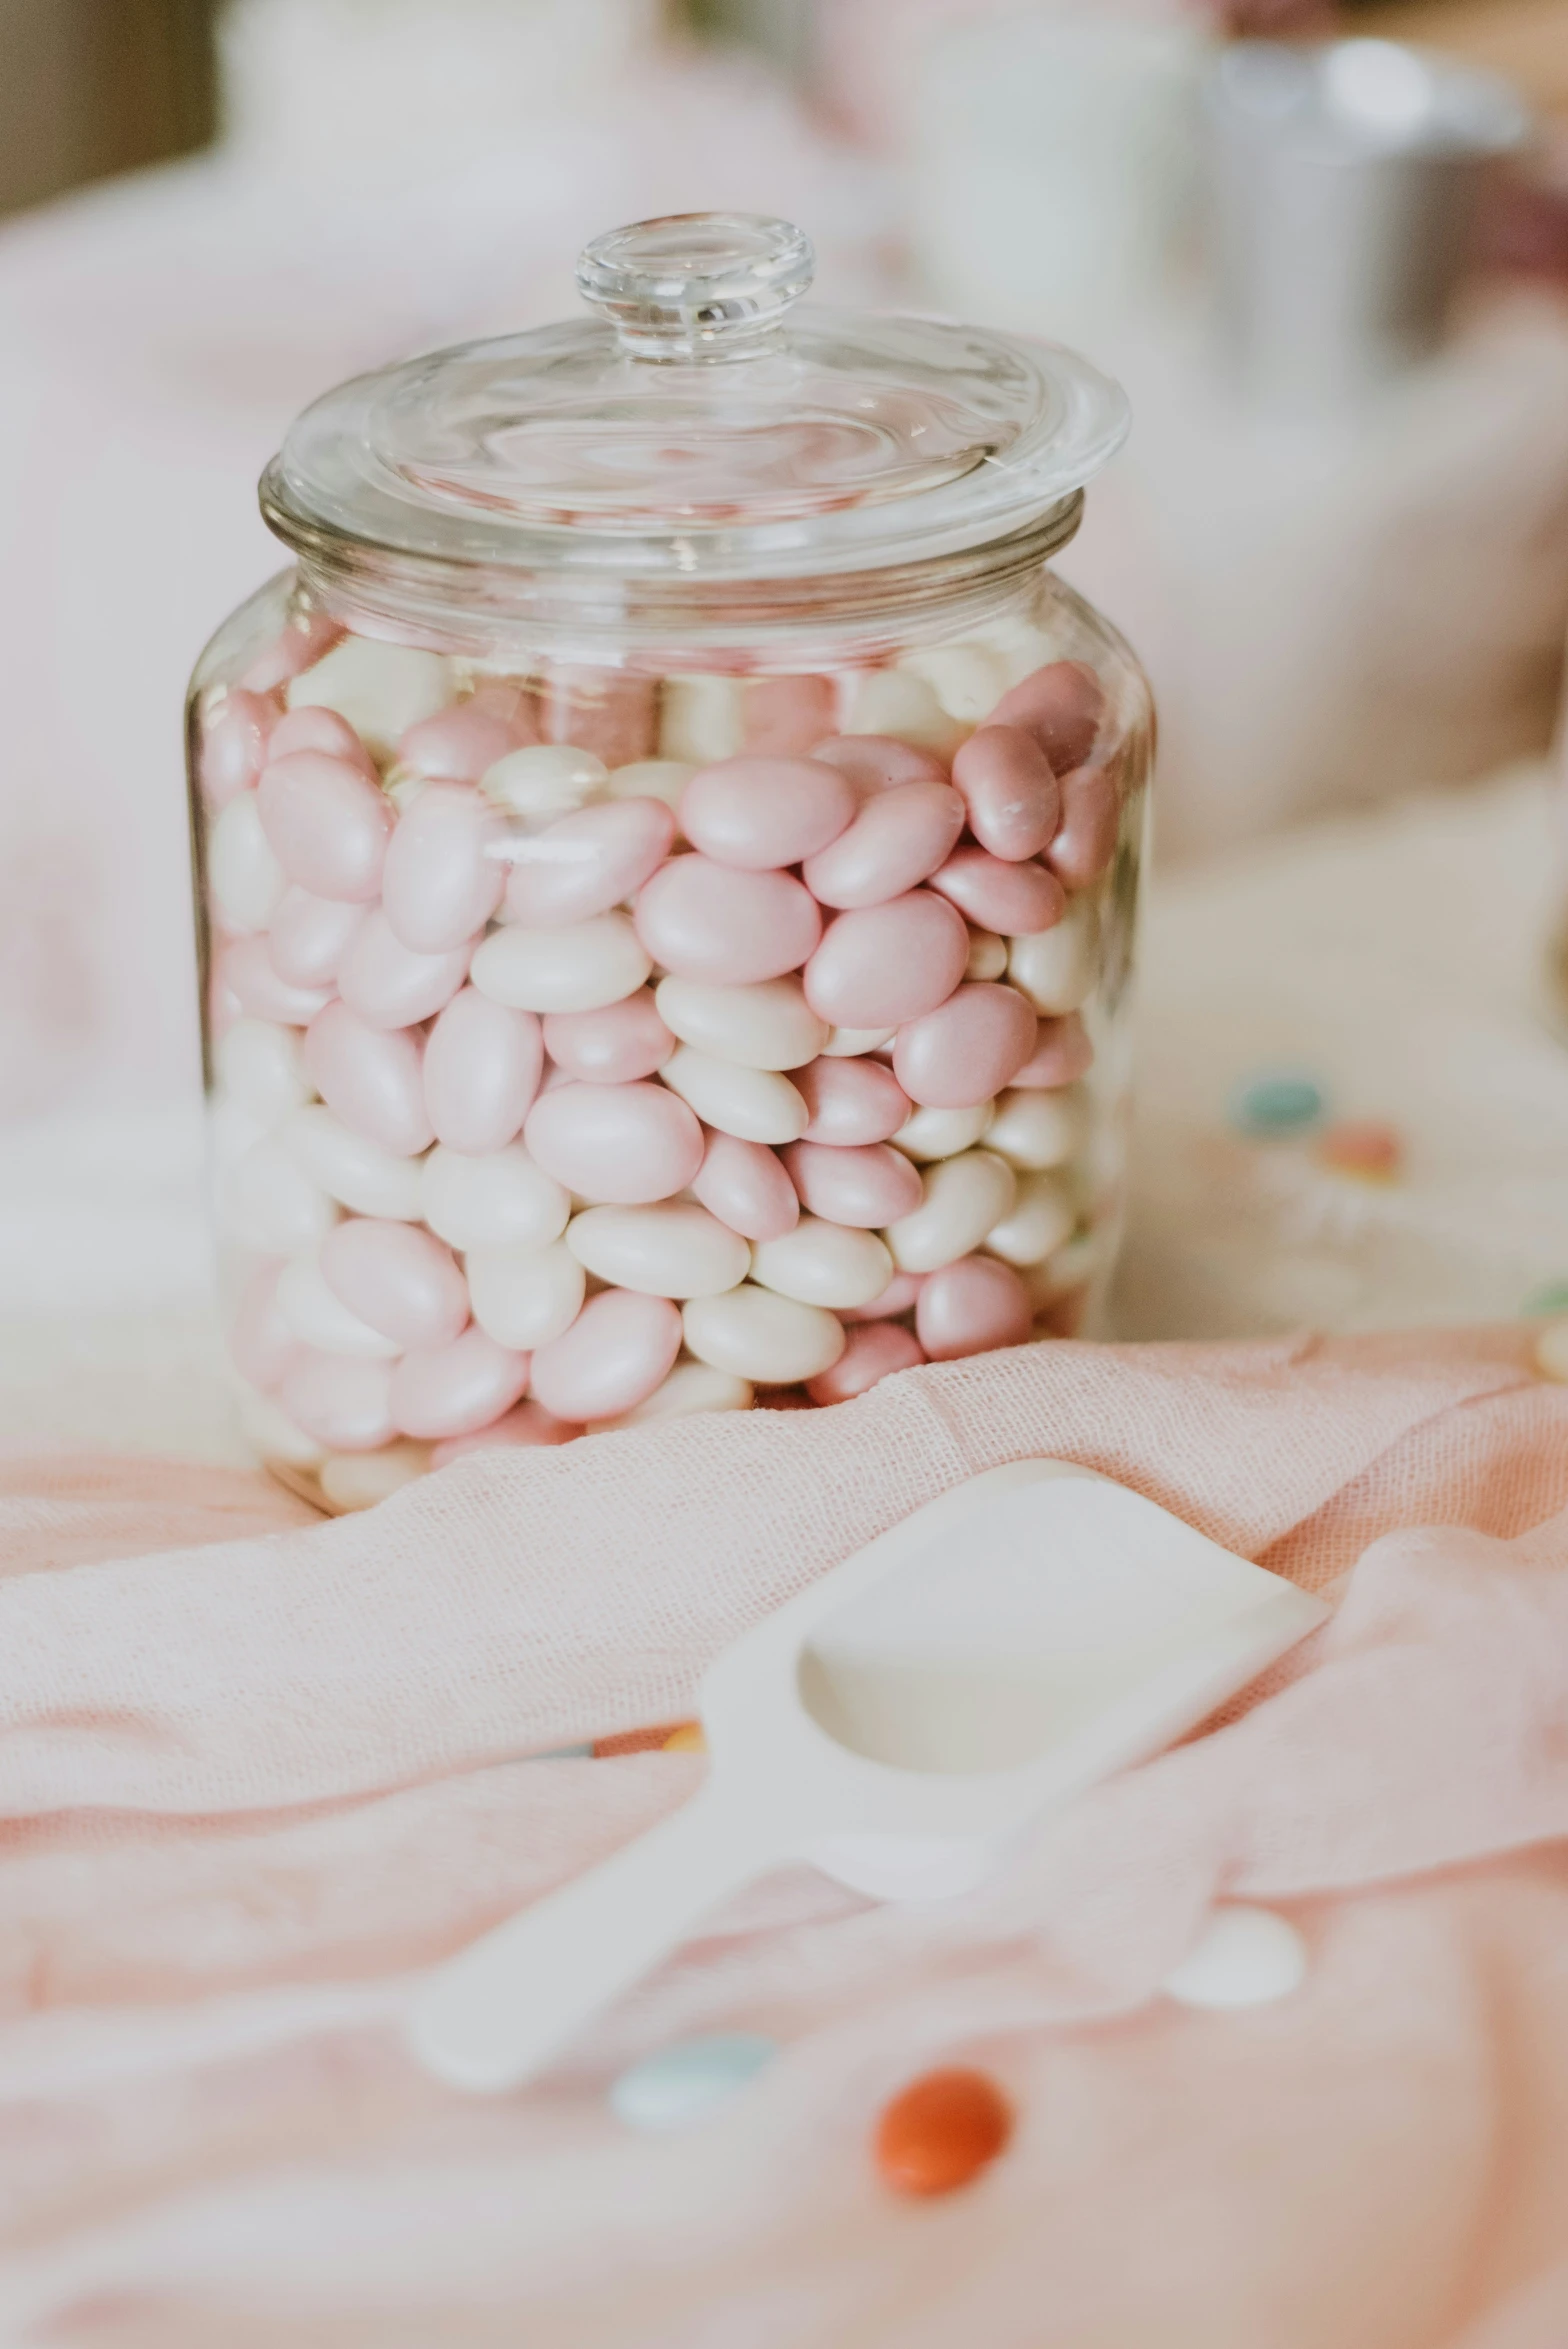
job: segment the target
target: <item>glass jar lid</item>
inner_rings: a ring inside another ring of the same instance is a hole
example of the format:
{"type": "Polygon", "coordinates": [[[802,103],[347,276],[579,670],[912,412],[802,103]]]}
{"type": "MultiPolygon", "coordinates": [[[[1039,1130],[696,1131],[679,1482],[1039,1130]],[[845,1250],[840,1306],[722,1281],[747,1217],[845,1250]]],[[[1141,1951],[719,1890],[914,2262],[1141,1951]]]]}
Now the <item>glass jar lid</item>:
{"type": "Polygon", "coordinates": [[[1074,352],[926,317],[841,313],[804,303],[815,261],[808,237],[786,222],[746,215],[700,214],[646,222],[597,238],[581,256],[577,283],[596,316],[420,357],[344,384],[302,414],[262,482],[263,510],[276,533],[301,552],[341,545],[455,565],[722,580],[884,568],[987,544],[1058,511],[1121,445],[1129,423],[1123,392],[1074,352]]]}

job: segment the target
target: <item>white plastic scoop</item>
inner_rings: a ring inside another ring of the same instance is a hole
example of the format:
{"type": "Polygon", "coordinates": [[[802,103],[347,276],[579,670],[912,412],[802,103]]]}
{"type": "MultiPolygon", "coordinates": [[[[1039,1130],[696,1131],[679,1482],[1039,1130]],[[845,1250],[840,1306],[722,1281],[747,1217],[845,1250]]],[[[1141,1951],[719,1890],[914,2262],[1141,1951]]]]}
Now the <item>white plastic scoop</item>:
{"type": "Polygon", "coordinates": [[[1040,1813],[1171,1743],[1327,1618],[1323,1603],[1207,1540],[1158,1506],[1103,1478],[1063,1463],[1035,1459],[975,1477],[859,1551],[743,1638],[708,1671],[700,1711],[713,1761],[702,1791],[681,1810],[596,1869],[490,1933],[436,1975],[413,2009],[410,2039],[419,2058],[450,2085],[497,2092],[543,2070],[595,2013],[671,1952],[726,1895],[782,1862],[808,1860],[851,1888],[881,1899],[935,1898],[969,1890],[999,1866],[1040,1813]]]}

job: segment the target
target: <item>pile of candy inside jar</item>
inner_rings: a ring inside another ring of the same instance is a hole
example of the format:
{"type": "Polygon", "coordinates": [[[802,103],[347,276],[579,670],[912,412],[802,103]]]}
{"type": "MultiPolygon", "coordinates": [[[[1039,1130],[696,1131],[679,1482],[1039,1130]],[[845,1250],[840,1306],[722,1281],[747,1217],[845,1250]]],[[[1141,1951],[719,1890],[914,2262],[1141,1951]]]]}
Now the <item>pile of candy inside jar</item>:
{"type": "Polygon", "coordinates": [[[252,1437],[274,1470],[328,1508],[364,1507],[423,1470],[485,1445],[550,1443],[668,1413],[843,1402],[893,1371],[1077,1329],[1116,1187],[1094,1171],[1092,1003],[1116,963],[1118,841],[1135,861],[1145,739],[1113,722],[1094,667],[1051,655],[1053,632],[1016,613],[969,641],[904,654],[895,665],[818,675],[639,674],[564,666],[511,677],[276,607],[277,632],[234,680],[197,687],[192,742],[210,948],[209,1010],[220,1223],[230,1254],[229,1332],[252,1437]]]}

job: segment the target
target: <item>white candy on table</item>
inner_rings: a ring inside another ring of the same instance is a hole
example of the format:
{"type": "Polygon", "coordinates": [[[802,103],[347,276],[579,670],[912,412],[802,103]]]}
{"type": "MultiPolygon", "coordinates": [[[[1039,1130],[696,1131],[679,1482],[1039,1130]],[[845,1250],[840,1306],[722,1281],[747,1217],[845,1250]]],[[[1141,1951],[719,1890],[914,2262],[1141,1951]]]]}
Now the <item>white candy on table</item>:
{"type": "Polygon", "coordinates": [[[885,1237],[897,1268],[904,1273],[933,1272],[980,1248],[993,1228],[1010,1213],[1016,1196],[1016,1177],[1005,1161],[988,1150],[974,1149],[930,1167],[923,1179],[922,1206],[887,1228],[885,1237]]]}
{"type": "Polygon", "coordinates": [[[1014,680],[1000,651],[977,641],[914,650],[901,656],[897,668],[928,683],[949,716],[969,726],[981,724],[1014,680]]]}
{"type": "Polygon", "coordinates": [[[1021,1269],[1047,1262],[1071,1237],[1077,1217],[1075,1205],[1060,1177],[1048,1172],[1027,1173],[1018,1185],[1015,1203],[1009,1214],[992,1227],[985,1240],[985,1252],[1021,1269]]]}
{"type": "Polygon", "coordinates": [[[402,1350],[398,1343],[370,1326],[340,1300],[326,1282],[316,1262],[299,1257],[285,1265],[279,1275],[275,1293],[277,1309],[292,1335],[302,1343],[327,1353],[368,1360],[394,1360],[402,1350]]]}
{"type": "Polygon", "coordinates": [[[719,1297],[695,1300],[684,1306],[683,1319],[686,1347],[701,1363],[765,1387],[793,1385],[820,1374],[836,1363],[847,1342],[844,1327],[831,1312],[747,1283],[719,1297]]]}
{"type": "Polygon", "coordinates": [[[752,1251],[752,1277],[762,1287],[797,1302],[828,1308],[851,1308],[867,1304],[883,1294],[893,1276],[894,1265],[886,1244],[872,1231],[842,1225],[804,1214],[793,1231],[776,1239],[756,1244],[752,1251]]]}
{"type": "Polygon", "coordinates": [[[218,1085],[224,1096],[267,1128],[310,1099],[313,1089],[304,1068],[300,1038],[297,1031],[255,1018],[243,1017],[234,1022],[217,1044],[214,1058],[218,1085]]]}
{"type": "Polygon", "coordinates": [[[698,770],[694,764],[682,759],[664,757],[631,763],[610,772],[604,794],[612,800],[634,797],[655,797],[675,810],[687,784],[698,770]]]}
{"type": "Polygon", "coordinates": [[[1098,924],[1092,899],[1080,895],[1070,900],[1063,919],[1045,931],[1011,940],[1008,967],[1011,980],[1041,1014],[1058,1017],[1080,1008],[1092,993],[1098,977],[1098,924]]]}
{"type": "Polygon", "coordinates": [[[894,1146],[919,1163],[951,1158],[972,1148],[985,1133],[996,1105],[989,1101],[971,1107],[952,1109],[925,1107],[919,1108],[891,1138],[894,1146]]]}
{"type": "Polygon", "coordinates": [[[336,710],[355,730],[372,754],[387,759],[406,730],[441,710],[452,697],[452,666],[441,654],[367,638],[347,636],[310,669],[290,682],[285,696],[289,708],[320,707],[336,710]]]}
{"type": "Polygon", "coordinates": [[[588,1433],[605,1433],[664,1419],[716,1412],[748,1411],[754,1407],[754,1390],[751,1382],[697,1361],[679,1362],[657,1389],[640,1404],[616,1418],[589,1424],[588,1433]]]}
{"type": "Polygon", "coordinates": [[[280,1140],[269,1136],[253,1144],[233,1165],[218,1186],[218,1214],[223,1227],[242,1244],[272,1255],[311,1254],[339,1218],[340,1209],[308,1175],[280,1140]]]}
{"type": "Polygon", "coordinates": [[[746,1241],[702,1207],[692,1202],[672,1201],[642,1206],[597,1205],[577,1215],[567,1229],[564,1243],[578,1263],[591,1275],[614,1286],[681,1301],[721,1294],[741,1284],[751,1268],[752,1251],[746,1241]]]}
{"type": "Polygon", "coordinates": [[[507,1247],[533,1249],[546,1247],[566,1230],[571,1204],[568,1192],[538,1166],[520,1143],[480,1157],[466,1156],[439,1144],[422,1164],[421,1193],[425,1221],[448,1245],[463,1251],[507,1247]]]}
{"type": "Polygon", "coordinates": [[[1058,1167],[1070,1160],[1083,1139],[1088,1121],[1086,1097],[1078,1086],[1053,1090],[1005,1091],[999,1098],[985,1136],[986,1146],[1020,1170],[1044,1170],[1058,1167]]]}
{"type": "Polygon", "coordinates": [[[503,928],[485,939],[474,954],[470,975],[473,986],[492,1000],[515,1009],[545,1014],[585,1012],[604,1008],[640,990],[653,967],[627,914],[612,912],[557,929],[503,928]]]}
{"type": "Polygon", "coordinates": [[[659,1079],[685,1101],[704,1124],[739,1139],[777,1146],[800,1139],[810,1121],[810,1110],[800,1093],[783,1074],[719,1059],[683,1043],[662,1067],[659,1079]]]}
{"type": "Polygon", "coordinates": [[[253,935],[266,929],[289,887],[288,878],[263,831],[257,794],[252,790],[241,793],[222,810],[208,836],[206,856],[208,889],[224,928],[235,935],[253,935]]]}
{"type": "Polygon", "coordinates": [[[318,1479],[324,1499],[339,1515],[368,1510],[429,1471],[431,1446],[404,1439],[372,1453],[329,1455],[319,1466],[318,1479]]]}
{"type": "Polygon", "coordinates": [[[560,1239],[539,1247],[504,1246],[472,1248],[465,1255],[465,1265],[473,1319],[501,1346],[528,1353],[551,1342],[571,1327],[581,1309],[586,1291],[585,1269],[560,1239]]]}
{"type": "Polygon", "coordinates": [[[858,1057],[877,1050],[892,1040],[897,1031],[893,1028],[862,1029],[842,1027],[832,1027],[822,1049],[822,1056],[834,1058],[858,1057]]]}
{"type": "Polygon", "coordinates": [[[691,675],[667,678],[662,689],[659,744],[660,760],[687,762],[695,769],[726,759],[741,750],[744,736],[744,682],[728,676],[691,675]]]}
{"type": "Polygon", "coordinates": [[[930,683],[904,668],[872,671],[852,682],[849,720],[842,730],[847,734],[890,736],[947,757],[963,742],[969,728],[946,711],[930,683]]]}
{"type": "Polygon", "coordinates": [[[309,1104],[294,1111],[284,1121],[278,1137],[298,1165],[334,1200],[360,1214],[386,1220],[417,1221],[423,1217],[422,1158],[397,1156],[345,1124],[323,1104],[309,1104]]]}
{"type": "Polygon", "coordinates": [[[655,988],[655,1004],[664,1023],[681,1042],[724,1061],[774,1073],[803,1066],[820,1055],[831,1031],[807,1004],[798,978],[792,976],[748,985],[725,986],[668,976],[655,988]]]}

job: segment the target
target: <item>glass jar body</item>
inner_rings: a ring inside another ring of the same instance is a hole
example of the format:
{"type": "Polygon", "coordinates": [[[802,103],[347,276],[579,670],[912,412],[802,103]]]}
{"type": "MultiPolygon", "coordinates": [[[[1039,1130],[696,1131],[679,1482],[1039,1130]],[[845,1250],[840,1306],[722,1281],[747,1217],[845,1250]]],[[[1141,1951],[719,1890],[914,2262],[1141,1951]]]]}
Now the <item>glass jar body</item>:
{"type": "Polygon", "coordinates": [[[394,617],[310,567],[275,579],[219,632],[195,672],[187,731],[222,1305],[247,1428],[267,1466],[324,1508],[360,1508],[468,1449],[545,1443],[681,1411],[846,1401],[898,1368],[1094,1328],[1120,1233],[1129,1055],[1129,985],[1154,729],[1146,681],[1123,640],[1042,561],[873,613],[831,602],[695,626],[507,617],[394,617]]]}

